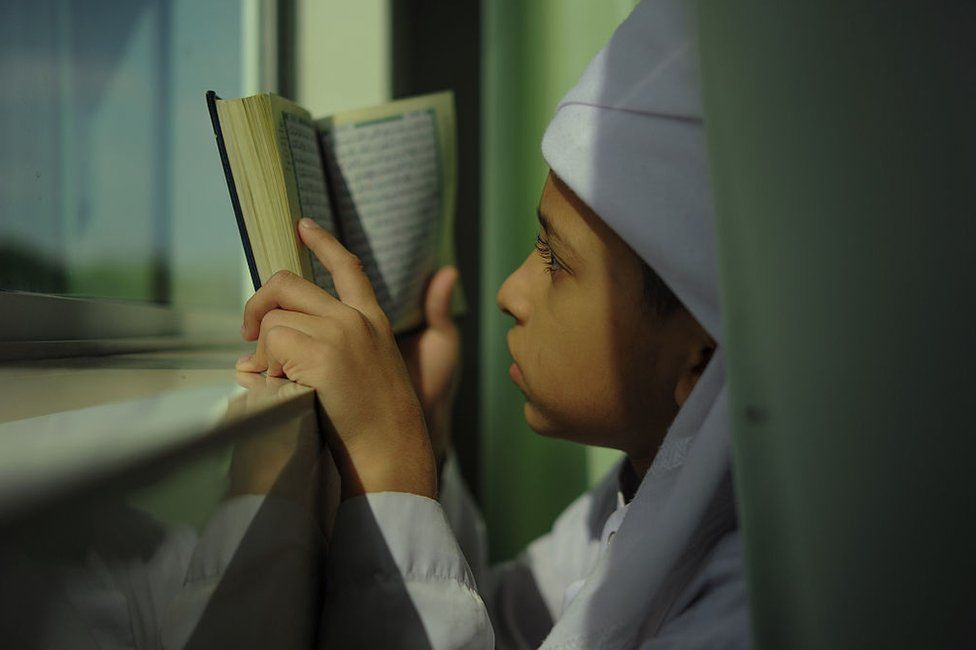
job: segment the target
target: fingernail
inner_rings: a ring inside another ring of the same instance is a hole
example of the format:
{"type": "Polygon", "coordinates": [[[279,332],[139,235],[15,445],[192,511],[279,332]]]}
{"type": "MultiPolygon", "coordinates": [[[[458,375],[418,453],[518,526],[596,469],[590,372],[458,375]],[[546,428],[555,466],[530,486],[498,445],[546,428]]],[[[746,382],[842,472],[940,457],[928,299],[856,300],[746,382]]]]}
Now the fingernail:
{"type": "Polygon", "coordinates": [[[247,363],[252,358],[253,354],[246,354],[240,357],[239,357],[236,363],[236,365],[241,365],[247,363]]]}
{"type": "Polygon", "coordinates": [[[319,227],[315,221],[310,218],[302,218],[300,221],[300,226],[304,228],[314,229],[319,227]]]}

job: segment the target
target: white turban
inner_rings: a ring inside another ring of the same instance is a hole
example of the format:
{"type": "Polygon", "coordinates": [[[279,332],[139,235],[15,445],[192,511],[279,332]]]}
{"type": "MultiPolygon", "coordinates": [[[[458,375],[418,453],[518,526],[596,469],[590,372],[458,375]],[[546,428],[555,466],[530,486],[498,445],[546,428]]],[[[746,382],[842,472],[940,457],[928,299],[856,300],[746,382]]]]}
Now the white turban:
{"type": "MultiPolygon", "coordinates": [[[[590,64],[577,85],[561,101],[543,139],[542,152],[553,172],[648,263],[717,342],[721,339],[717,266],[695,39],[690,8],[676,0],[644,1],[637,7],[590,64]]],[[[547,638],[546,646],[587,647],[632,646],[637,639],[654,636],[666,622],[680,591],[703,569],[718,539],[736,529],[730,472],[730,427],[722,349],[720,345],[691,395],[680,410],[637,493],[610,548],[547,638]]]]}
{"type": "Polygon", "coordinates": [[[610,42],[597,55],[575,87],[562,99],[543,137],[542,153],[552,170],[656,271],[712,336],[720,337],[716,257],[695,43],[689,37],[681,2],[643,2],[615,32],[610,42]]]}

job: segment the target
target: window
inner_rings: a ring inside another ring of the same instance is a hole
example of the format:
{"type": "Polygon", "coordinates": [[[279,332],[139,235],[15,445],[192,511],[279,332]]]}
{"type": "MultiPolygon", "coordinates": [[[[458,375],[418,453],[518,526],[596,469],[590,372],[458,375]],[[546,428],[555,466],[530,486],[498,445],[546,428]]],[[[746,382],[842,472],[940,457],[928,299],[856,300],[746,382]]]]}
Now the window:
{"type": "Polygon", "coordinates": [[[171,307],[239,310],[244,283],[239,240],[204,101],[204,92],[211,88],[228,97],[253,91],[258,82],[253,63],[257,58],[260,0],[90,0],[34,0],[4,4],[0,11],[0,269],[0,289],[62,296],[135,301],[171,307]]]}

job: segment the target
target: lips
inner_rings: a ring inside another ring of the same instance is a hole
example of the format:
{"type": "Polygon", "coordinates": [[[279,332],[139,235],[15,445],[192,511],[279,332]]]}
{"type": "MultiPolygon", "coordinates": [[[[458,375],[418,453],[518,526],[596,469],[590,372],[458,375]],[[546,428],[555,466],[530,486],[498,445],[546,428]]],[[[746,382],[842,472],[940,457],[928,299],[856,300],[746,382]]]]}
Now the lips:
{"type": "Polygon", "coordinates": [[[513,361],[509,368],[509,375],[512,380],[518,387],[524,391],[524,378],[520,367],[515,359],[514,353],[512,352],[511,337],[512,332],[510,331],[507,337],[507,345],[510,355],[513,359],[513,361]]]}
{"type": "Polygon", "coordinates": [[[521,387],[522,383],[522,374],[520,369],[517,363],[513,362],[510,366],[509,370],[509,374],[511,378],[515,383],[521,387]]]}

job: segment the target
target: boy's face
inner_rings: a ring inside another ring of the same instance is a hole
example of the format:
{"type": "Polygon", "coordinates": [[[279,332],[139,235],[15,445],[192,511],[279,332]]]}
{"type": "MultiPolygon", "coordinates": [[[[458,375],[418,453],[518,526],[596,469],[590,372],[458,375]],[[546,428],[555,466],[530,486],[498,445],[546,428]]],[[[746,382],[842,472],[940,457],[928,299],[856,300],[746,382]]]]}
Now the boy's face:
{"type": "Polygon", "coordinates": [[[635,252],[550,172],[539,205],[540,241],[521,266],[509,276],[496,295],[498,306],[516,320],[508,335],[508,347],[515,361],[509,372],[526,398],[524,412],[529,426],[539,434],[623,450],[634,460],[652,457],[703,363],[700,355],[709,338],[684,308],[666,318],[658,317],[645,301],[641,261],[635,252]]]}

